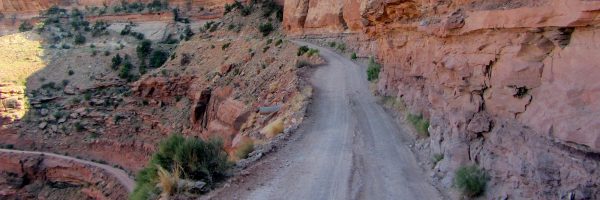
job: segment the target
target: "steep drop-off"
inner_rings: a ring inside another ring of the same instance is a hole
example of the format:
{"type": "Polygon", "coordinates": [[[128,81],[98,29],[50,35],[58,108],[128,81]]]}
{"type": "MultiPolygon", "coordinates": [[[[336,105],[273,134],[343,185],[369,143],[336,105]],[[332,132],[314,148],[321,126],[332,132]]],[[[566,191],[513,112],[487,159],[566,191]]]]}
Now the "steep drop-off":
{"type": "Polygon", "coordinates": [[[469,163],[475,163],[487,170],[491,177],[487,197],[532,198],[550,199],[559,198],[591,199],[600,198],[600,173],[597,169],[600,165],[600,139],[598,118],[600,111],[600,84],[595,80],[600,74],[600,62],[594,59],[600,50],[597,25],[599,21],[600,1],[561,1],[557,0],[535,1],[496,0],[426,1],[413,0],[375,1],[333,1],[290,0],[285,2],[284,29],[291,35],[316,37],[328,41],[339,37],[360,57],[375,56],[383,65],[377,85],[379,95],[395,97],[406,104],[410,113],[423,116],[430,121],[429,137],[421,140],[417,148],[431,157],[437,154],[444,156],[442,161],[436,164],[432,176],[441,180],[442,186],[451,187],[454,169],[469,163]]]}

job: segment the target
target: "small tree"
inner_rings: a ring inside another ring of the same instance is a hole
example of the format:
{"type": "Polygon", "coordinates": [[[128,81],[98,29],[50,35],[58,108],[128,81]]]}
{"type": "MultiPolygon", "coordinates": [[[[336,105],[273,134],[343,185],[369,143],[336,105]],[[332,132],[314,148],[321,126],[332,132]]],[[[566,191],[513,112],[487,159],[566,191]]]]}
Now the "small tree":
{"type": "Polygon", "coordinates": [[[267,23],[259,25],[259,31],[264,35],[262,36],[266,36],[268,35],[274,30],[273,25],[269,22],[267,22],[267,23]]]}
{"type": "Polygon", "coordinates": [[[152,53],[150,57],[149,66],[154,68],[155,67],[159,67],[166,62],[168,58],[168,54],[166,52],[158,50],[157,50],[153,52],[152,53]]]}
{"type": "Polygon", "coordinates": [[[121,65],[122,61],[122,59],[120,55],[118,54],[116,55],[112,58],[112,62],[111,67],[113,70],[117,70],[120,65],[121,65]]]}
{"type": "Polygon", "coordinates": [[[80,33],[76,35],[74,39],[74,44],[78,45],[85,44],[86,40],[85,36],[84,36],[80,33]]]}
{"type": "Polygon", "coordinates": [[[152,51],[152,42],[149,40],[144,40],[137,46],[136,50],[138,57],[140,60],[144,60],[152,51]]]}
{"type": "Polygon", "coordinates": [[[20,24],[19,28],[19,32],[23,32],[32,30],[33,29],[33,25],[28,21],[24,21],[20,24]]]}
{"type": "Polygon", "coordinates": [[[372,81],[377,80],[380,72],[380,68],[381,66],[376,62],[375,62],[374,58],[371,57],[369,61],[369,62],[367,70],[367,77],[368,81],[372,81]]]}

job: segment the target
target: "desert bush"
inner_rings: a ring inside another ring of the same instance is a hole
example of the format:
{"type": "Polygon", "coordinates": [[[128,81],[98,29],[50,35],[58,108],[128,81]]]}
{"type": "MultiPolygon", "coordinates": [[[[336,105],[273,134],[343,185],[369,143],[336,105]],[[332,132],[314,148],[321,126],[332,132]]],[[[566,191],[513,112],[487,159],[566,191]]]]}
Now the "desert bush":
{"type": "Polygon", "coordinates": [[[147,57],[152,51],[152,42],[149,40],[143,40],[136,48],[136,52],[140,60],[145,60],[147,57]]]}
{"type": "Polygon", "coordinates": [[[33,29],[33,25],[28,21],[24,21],[20,24],[19,28],[19,32],[23,32],[32,30],[33,29]]]}
{"type": "Polygon", "coordinates": [[[242,6],[244,7],[240,10],[240,14],[243,16],[247,16],[251,14],[253,7],[252,5],[248,5],[246,6],[242,6]]]}
{"type": "Polygon", "coordinates": [[[58,5],[54,5],[52,6],[46,10],[44,14],[42,15],[51,15],[64,14],[68,11],[66,9],[62,9],[57,6],[58,5]]]}
{"type": "Polygon", "coordinates": [[[486,173],[478,167],[474,165],[468,166],[463,166],[458,169],[455,173],[454,182],[454,186],[458,188],[463,194],[469,197],[475,197],[480,195],[484,193],[487,184],[488,178],[486,173]]]}
{"type": "Polygon", "coordinates": [[[109,25],[106,22],[102,21],[96,21],[92,27],[92,35],[93,37],[97,37],[103,34],[105,34],[107,33],[106,30],[109,25]]]}
{"type": "Polygon", "coordinates": [[[46,83],[41,86],[41,88],[48,90],[53,89],[59,89],[59,87],[57,87],[55,82],[48,82],[50,83],[46,83]]]}
{"type": "Polygon", "coordinates": [[[254,144],[252,140],[249,140],[240,145],[236,151],[236,157],[240,159],[244,159],[248,157],[249,154],[253,151],[254,151],[254,144]]]}
{"type": "Polygon", "coordinates": [[[331,48],[337,47],[335,46],[337,45],[336,42],[332,42],[334,41],[328,43],[331,48]]]}
{"type": "Polygon", "coordinates": [[[194,32],[191,29],[189,25],[188,24],[184,30],[183,34],[186,41],[190,39],[191,39],[192,36],[194,36],[194,32]]]}
{"type": "Polygon", "coordinates": [[[336,45],[338,46],[336,47],[339,51],[344,52],[345,52],[346,48],[346,45],[344,43],[340,43],[336,45]]]}
{"type": "Polygon", "coordinates": [[[307,51],[307,56],[312,57],[310,56],[317,55],[319,54],[319,50],[317,49],[312,49],[312,48],[307,51]]]}
{"type": "Polygon", "coordinates": [[[153,1],[148,4],[147,3],[147,7],[150,11],[154,12],[163,10],[168,9],[168,1],[164,0],[163,1],[159,0],[153,0],[153,1]]]}
{"type": "Polygon", "coordinates": [[[185,175],[186,179],[199,180],[206,182],[208,187],[212,187],[217,182],[223,179],[227,171],[231,165],[228,161],[227,154],[223,148],[223,144],[220,140],[212,139],[206,141],[196,138],[184,138],[183,136],[175,134],[160,143],[157,150],[153,155],[147,166],[136,175],[136,187],[130,197],[130,199],[147,199],[152,196],[155,196],[157,192],[155,187],[160,181],[159,169],[161,168],[169,172],[175,172],[175,170],[181,170],[181,174],[185,175]]]}
{"type": "Polygon", "coordinates": [[[264,24],[260,24],[259,27],[259,31],[261,32],[263,36],[266,36],[270,34],[274,29],[273,25],[269,22],[268,22],[264,24]]]}
{"type": "Polygon", "coordinates": [[[85,130],[85,127],[79,122],[75,122],[74,125],[75,129],[77,132],[81,132],[85,130]]]}
{"type": "Polygon", "coordinates": [[[68,70],[68,73],[66,73],[70,76],[74,75],[74,71],[72,70],[68,70]]]}
{"type": "Polygon", "coordinates": [[[121,30],[120,35],[126,35],[130,34],[132,30],[132,26],[131,25],[127,25],[121,30]]]}
{"type": "Polygon", "coordinates": [[[303,46],[299,47],[297,54],[297,56],[301,56],[305,54],[305,53],[309,51],[309,50],[308,46],[303,46]]]}
{"type": "Polygon", "coordinates": [[[283,40],[282,39],[278,39],[275,43],[276,46],[278,46],[282,44],[283,42],[283,40]]]}
{"type": "Polygon", "coordinates": [[[76,35],[74,39],[74,44],[79,45],[85,44],[86,40],[85,36],[84,36],[80,33],[76,35]]]}
{"type": "Polygon", "coordinates": [[[275,1],[271,0],[267,0],[262,3],[263,10],[263,17],[267,17],[271,16],[274,11],[277,15],[277,17],[281,22],[282,17],[281,15],[281,20],[279,14],[281,13],[282,16],[283,9],[283,7],[277,4],[275,1]]]}
{"type": "Polygon", "coordinates": [[[381,66],[371,57],[369,60],[369,62],[367,70],[367,77],[368,81],[373,81],[377,80],[379,75],[381,66]]]}
{"type": "Polygon", "coordinates": [[[162,66],[167,60],[168,59],[168,55],[166,52],[159,50],[154,50],[150,56],[149,65],[149,66],[154,68],[162,66]]]}
{"type": "Polygon", "coordinates": [[[354,60],[356,60],[358,58],[356,53],[352,53],[351,55],[351,59],[354,60]]]}
{"type": "Polygon", "coordinates": [[[117,70],[118,68],[121,64],[123,60],[121,56],[118,54],[114,56],[111,61],[111,67],[113,70],[117,70]]]}
{"type": "Polygon", "coordinates": [[[131,75],[130,73],[132,68],[133,68],[133,64],[132,64],[128,61],[126,61],[121,67],[118,75],[119,75],[120,78],[125,79],[129,79],[131,75]]]}
{"type": "Polygon", "coordinates": [[[408,113],[406,118],[409,123],[413,126],[420,135],[424,137],[428,137],[429,135],[428,129],[429,125],[429,121],[422,116],[421,114],[417,115],[416,115],[409,113],[408,113]]]}
{"type": "Polygon", "coordinates": [[[271,138],[275,136],[284,131],[284,122],[282,118],[280,118],[270,123],[262,129],[262,131],[265,135],[267,138],[271,138]]]}

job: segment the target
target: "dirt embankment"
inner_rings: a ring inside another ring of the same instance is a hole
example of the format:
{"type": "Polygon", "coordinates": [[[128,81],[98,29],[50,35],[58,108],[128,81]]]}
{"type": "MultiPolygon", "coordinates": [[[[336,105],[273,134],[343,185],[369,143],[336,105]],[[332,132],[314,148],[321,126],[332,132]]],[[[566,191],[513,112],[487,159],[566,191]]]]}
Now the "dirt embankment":
{"type": "Polygon", "coordinates": [[[319,1],[317,6],[306,0],[286,1],[283,27],[291,35],[309,35],[326,42],[334,41],[345,44],[348,54],[356,52],[359,58],[376,57],[382,65],[376,87],[377,93],[405,105],[403,112],[421,116],[429,122],[428,134],[417,146],[423,156],[423,161],[434,167],[431,176],[450,189],[456,168],[469,164],[477,164],[489,172],[491,179],[486,198],[558,198],[593,199],[600,198],[599,166],[600,137],[597,133],[600,123],[597,119],[600,99],[599,86],[595,80],[600,74],[600,63],[590,58],[599,53],[597,29],[600,2],[579,0],[571,1],[548,0],[544,1],[481,1],[477,0],[433,2],[413,1],[397,1],[343,2],[319,1]],[[429,161],[434,157],[443,159],[438,162],[429,161]]]}

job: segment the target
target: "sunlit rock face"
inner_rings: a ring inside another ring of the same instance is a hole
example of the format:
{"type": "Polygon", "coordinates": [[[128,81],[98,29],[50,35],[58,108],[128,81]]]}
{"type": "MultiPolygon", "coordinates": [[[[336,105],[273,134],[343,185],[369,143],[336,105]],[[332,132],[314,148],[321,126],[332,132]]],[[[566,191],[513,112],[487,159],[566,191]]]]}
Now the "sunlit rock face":
{"type": "Polygon", "coordinates": [[[492,178],[489,197],[530,198],[551,198],[572,196],[576,198],[600,198],[598,189],[600,173],[596,169],[600,164],[596,155],[600,152],[599,116],[600,110],[600,85],[595,79],[600,76],[600,62],[595,58],[600,52],[598,29],[593,25],[599,22],[600,2],[579,0],[565,1],[556,0],[528,1],[495,0],[491,1],[475,0],[433,1],[414,0],[370,1],[334,0],[326,1],[293,0],[285,2],[284,29],[291,35],[316,34],[336,37],[341,33],[346,33],[345,42],[361,57],[375,56],[383,65],[377,84],[378,93],[399,98],[407,104],[409,112],[422,114],[430,120],[429,137],[425,146],[429,154],[445,154],[444,159],[437,165],[433,176],[450,188],[454,169],[466,163],[476,163],[490,171],[492,178]]]}

